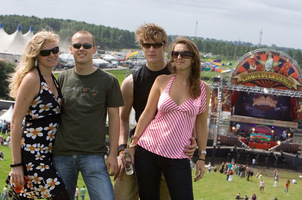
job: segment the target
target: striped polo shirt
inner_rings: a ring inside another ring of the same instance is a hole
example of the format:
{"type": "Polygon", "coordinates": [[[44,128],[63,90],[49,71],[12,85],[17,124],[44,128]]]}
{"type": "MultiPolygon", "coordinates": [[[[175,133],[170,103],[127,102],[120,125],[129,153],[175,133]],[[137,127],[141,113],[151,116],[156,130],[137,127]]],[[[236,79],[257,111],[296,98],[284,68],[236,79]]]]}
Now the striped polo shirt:
{"type": "Polygon", "coordinates": [[[195,99],[191,98],[186,101],[178,106],[169,95],[170,88],[175,78],[175,74],[170,80],[166,87],[160,96],[157,107],[158,111],[155,117],[146,128],[144,132],[140,138],[137,144],[143,148],[155,154],[159,155],[163,157],[174,159],[178,159],[189,158],[184,153],[185,146],[190,144],[190,139],[192,136],[195,121],[197,115],[206,111],[206,90],[203,82],[201,80],[201,93],[199,97],[195,99]]]}

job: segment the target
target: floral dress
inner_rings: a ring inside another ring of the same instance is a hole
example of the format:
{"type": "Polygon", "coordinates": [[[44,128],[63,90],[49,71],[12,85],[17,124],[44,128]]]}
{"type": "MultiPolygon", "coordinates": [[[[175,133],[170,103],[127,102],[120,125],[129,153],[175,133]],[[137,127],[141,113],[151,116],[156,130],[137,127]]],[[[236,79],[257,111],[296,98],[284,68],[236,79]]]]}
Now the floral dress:
{"type": "Polygon", "coordinates": [[[53,75],[51,75],[57,87],[59,96],[56,98],[45,81],[38,67],[39,77],[40,75],[40,91],[31,104],[25,118],[25,123],[23,128],[21,149],[22,155],[22,161],[24,165],[24,173],[27,179],[27,180],[20,194],[22,196],[33,199],[48,198],[58,195],[66,188],[52,164],[52,150],[55,140],[56,131],[60,121],[60,114],[62,95],[58,84],[53,75]]]}

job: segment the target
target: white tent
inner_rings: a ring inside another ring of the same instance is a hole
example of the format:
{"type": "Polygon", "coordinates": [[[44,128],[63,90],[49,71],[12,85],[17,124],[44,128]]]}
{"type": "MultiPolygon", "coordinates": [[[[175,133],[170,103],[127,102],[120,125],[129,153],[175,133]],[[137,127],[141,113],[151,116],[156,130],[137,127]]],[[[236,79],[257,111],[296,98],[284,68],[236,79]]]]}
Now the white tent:
{"type": "Polygon", "coordinates": [[[5,121],[10,123],[12,119],[13,110],[13,106],[10,106],[10,107],[5,113],[0,116],[0,120],[5,120],[5,121]]]}
{"type": "Polygon", "coordinates": [[[0,37],[3,37],[9,35],[4,31],[3,26],[0,22],[0,37]]]}
{"type": "Polygon", "coordinates": [[[117,60],[119,59],[111,55],[107,54],[102,58],[107,61],[117,60]]]}
{"type": "Polygon", "coordinates": [[[59,58],[66,62],[70,61],[74,61],[74,58],[72,54],[70,53],[63,53],[59,55],[59,58]]]}
{"type": "Polygon", "coordinates": [[[107,67],[110,63],[102,59],[93,59],[93,65],[100,68],[107,68],[107,67]]]}
{"type": "Polygon", "coordinates": [[[16,31],[12,34],[7,34],[3,28],[3,26],[0,22],[0,53],[10,54],[17,55],[21,55],[26,44],[28,40],[30,40],[33,36],[33,28],[31,27],[27,33],[23,34],[22,33],[20,24],[18,27],[16,31]]]}

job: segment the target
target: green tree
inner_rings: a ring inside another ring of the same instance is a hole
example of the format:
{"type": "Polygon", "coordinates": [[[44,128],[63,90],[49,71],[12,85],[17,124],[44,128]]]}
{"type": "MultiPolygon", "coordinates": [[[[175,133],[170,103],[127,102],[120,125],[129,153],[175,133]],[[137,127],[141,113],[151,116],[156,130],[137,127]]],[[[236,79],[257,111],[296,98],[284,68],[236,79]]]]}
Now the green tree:
{"type": "Polygon", "coordinates": [[[9,78],[10,74],[14,71],[14,67],[15,67],[13,64],[0,61],[0,98],[5,99],[9,99],[9,87],[8,89],[9,82],[9,78]]]}

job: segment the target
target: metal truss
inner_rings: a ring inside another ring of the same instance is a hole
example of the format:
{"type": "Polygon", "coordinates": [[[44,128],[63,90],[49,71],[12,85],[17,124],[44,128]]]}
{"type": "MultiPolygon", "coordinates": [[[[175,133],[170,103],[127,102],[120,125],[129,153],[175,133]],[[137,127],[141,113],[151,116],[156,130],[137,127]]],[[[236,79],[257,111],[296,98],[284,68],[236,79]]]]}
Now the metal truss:
{"type": "Polygon", "coordinates": [[[283,90],[279,89],[272,88],[268,88],[255,86],[235,85],[228,82],[229,83],[225,84],[215,83],[210,86],[213,88],[219,88],[236,91],[248,92],[266,94],[280,96],[286,96],[293,97],[302,98],[302,91],[283,90]]]}

